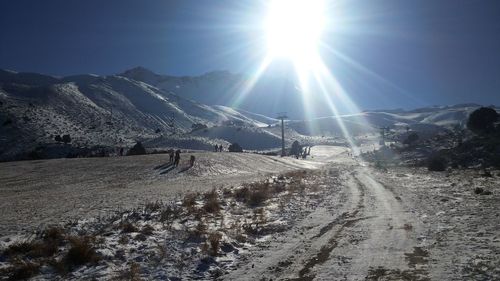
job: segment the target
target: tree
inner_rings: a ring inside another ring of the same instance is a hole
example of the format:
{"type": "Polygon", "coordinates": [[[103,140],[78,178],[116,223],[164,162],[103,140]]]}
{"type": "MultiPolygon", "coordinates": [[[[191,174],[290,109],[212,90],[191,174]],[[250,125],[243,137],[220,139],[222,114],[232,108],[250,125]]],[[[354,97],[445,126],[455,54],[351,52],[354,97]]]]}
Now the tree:
{"type": "Polygon", "coordinates": [[[56,135],[54,139],[56,142],[62,142],[62,139],[60,135],[56,135]]]}
{"type": "Polygon", "coordinates": [[[481,107],[471,113],[468,119],[467,124],[467,128],[477,134],[483,134],[488,133],[492,131],[494,127],[494,123],[498,120],[498,114],[495,109],[487,107],[481,107]]]}
{"type": "Polygon", "coordinates": [[[127,153],[127,155],[142,155],[146,154],[146,151],[144,147],[140,141],[138,141],[127,153]]]}
{"type": "Polygon", "coordinates": [[[237,143],[234,143],[230,145],[228,149],[230,153],[231,152],[243,152],[243,150],[241,146],[237,143]]]}
{"type": "Polygon", "coordinates": [[[290,154],[296,156],[300,155],[302,147],[301,149],[301,147],[298,141],[297,140],[293,142],[290,150],[290,154]]]}
{"type": "Polygon", "coordinates": [[[62,138],[62,143],[63,141],[66,145],[67,144],[71,142],[71,138],[69,134],[65,134],[67,135],[63,135],[62,138]]]}

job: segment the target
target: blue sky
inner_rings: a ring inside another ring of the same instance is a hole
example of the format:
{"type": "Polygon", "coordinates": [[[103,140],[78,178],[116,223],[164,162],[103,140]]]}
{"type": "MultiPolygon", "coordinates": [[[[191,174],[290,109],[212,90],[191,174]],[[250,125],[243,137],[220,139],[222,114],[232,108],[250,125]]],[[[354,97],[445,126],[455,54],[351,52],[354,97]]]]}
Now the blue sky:
{"type": "MultiPolygon", "coordinates": [[[[159,73],[178,75],[196,75],[215,70],[227,70],[251,75],[264,55],[265,47],[261,23],[266,13],[265,0],[181,0],[177,1],[85,0],[52,0],[38,1],[17,0],[0,2],[0,33],[2,38],[0,46],[0,68],[60,75],[84,73],[112,74],[140,65],[159,73]]],[[[485,104],[500,104],[500,1],[431,0],[423,1],[380,0],[375,1],[347,0],[341,1],[328,1],[327,14],[331,21],[323,37],[325,45],[355,62],[350,63],[333,55],[324,47],[321,51],[323,59],[333,75],[340,81],[353,100],[363,108],[387,108],[402,107],[409,108],[428,105],[473,102],[485,104]]],[[[276,63],[265,75],[278,75],[286,71],[287,64],[282,62],[278,67],[276,63]]]]}

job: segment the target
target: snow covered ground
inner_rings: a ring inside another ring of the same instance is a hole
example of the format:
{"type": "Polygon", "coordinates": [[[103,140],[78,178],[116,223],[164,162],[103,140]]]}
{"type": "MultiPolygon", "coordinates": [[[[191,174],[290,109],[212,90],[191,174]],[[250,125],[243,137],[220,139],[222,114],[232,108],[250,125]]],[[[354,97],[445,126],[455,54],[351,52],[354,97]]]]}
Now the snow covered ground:
{"type": "Polygon", "coordinates": [[[38,280],[58,279],[147,279],[180,280],[188,279],[253,280],[500,280],[500,231],[499,227],[500,171],[493,171],[493,177],[486,177],[473,170],[433,173],[417,168],[400,167],[378,170],[359,159],[352,158],[344,147],[314,146],[308,160],[260,156],[252,154],[196,153],[197,162],[193,168],[183,171],[185,165],[169,172],[163,155],[90,159],[69,159],[6,163],[0,164],[2,247],[7,249],[0,257],[0,272],[14,276],[16,268],[34,268],[38,280]],[[31,236],[38,243],[20,244],[20,237],[25,237],[40,224],[67,223],[59,236],[55,230],[31,236]],[[70,254],[79,245],[85,245],[89,250],[85,252],[89,259],[82,264],[75,263],[70,254]],[[50,259],[33,251],[34,245],[51,245],[58,241],[50,259]],[[21,254],[23,261],[16,264],[12,259],[21,254]]]}

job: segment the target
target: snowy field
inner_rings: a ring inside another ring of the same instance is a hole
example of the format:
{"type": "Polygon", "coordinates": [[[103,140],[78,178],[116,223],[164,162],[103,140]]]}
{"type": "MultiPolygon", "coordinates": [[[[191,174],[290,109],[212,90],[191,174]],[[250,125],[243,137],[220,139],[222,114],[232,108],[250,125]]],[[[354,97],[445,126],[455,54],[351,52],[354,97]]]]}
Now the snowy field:
{"type": "Polygon", "coordinates": [[[284,158],[251,154],[198,152],[200,153],[183,153],[180,166],[172,170],[167,164],[169,159],[167,154],[103,158],[62,159],[0,163],[0,237],[21,232],[32,231],[40,226],[72,220],[105,215],[118,209],[133,208],[155,200],[170,200],[185,193],[195,191],[203,192],[215,187],[233,185],[265,178],[269,175],[291,170],[317,168],[332,159],[337,155],[345,152],[345,148],[337,147],[313,148],[321,152],[307,160],[297,160],[293,158],[284,158]],[[196,159],[195,165],[188,170],[189,155],[194,155],[196,159]]]}
{"type": "Polygon", "coordinates": [[[500,205],[500,171],[493,171],[491,178],[473,170],[430,172],[424,169],[399,167],[378,170],[359,159],[351,159],[344,147],[315,146],[308,160],[262,156],[253,154],[196,153],[197,162],[193,168],[183,171],[186,163],[171,171],[164,167],[165,155],[159,155],[116,158],[59,160],[5,163],[1,165],[2,230],[1,247],[5,249],[0,260],[0,271],[7,276],[19,276],[19,269],[27,270],[39,280],[66,279],[125,280],[367,280],[500,280],[500,205]],[[40,223],[65,225],[29,235],[40,223]],[[84,259],[75,259],[73,253],[83,249],[84,259]]]}

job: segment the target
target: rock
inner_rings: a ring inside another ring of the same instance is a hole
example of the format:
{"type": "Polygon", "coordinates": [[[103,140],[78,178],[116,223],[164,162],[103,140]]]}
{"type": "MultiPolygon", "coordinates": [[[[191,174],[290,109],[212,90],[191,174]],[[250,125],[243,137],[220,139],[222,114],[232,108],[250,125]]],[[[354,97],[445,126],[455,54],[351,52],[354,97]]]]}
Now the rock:
{"type": "Polygon", "coordinates": [[[490,191],[483,191],[483,193],[482,191],[480,195],[490,195],[493,193],[490,191]]]}
{"type": "Polygon", "coordinates": [[[479,194],[483,193],[484,189],[483,191],[483,188],[479,187],[476,187],[474,191],[476,193],[474,194],[479,194]]]}

